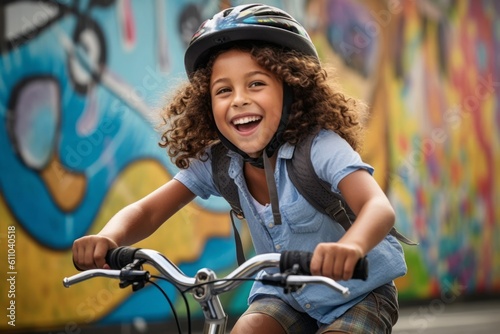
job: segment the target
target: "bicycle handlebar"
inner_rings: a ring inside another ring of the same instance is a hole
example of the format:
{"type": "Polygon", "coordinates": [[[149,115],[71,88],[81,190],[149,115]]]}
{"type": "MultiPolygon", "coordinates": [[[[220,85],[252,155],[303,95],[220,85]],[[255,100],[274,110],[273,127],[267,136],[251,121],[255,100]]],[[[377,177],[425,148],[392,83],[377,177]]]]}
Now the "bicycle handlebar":
{"type": "MultiPolygon", "coordinates": [[[[310,266],[313,253],[302,251],[285,251],[280,255],[279,267],[281,272],[283,273],[293,268],[294,265],[298,265],[298,272],[305,275],[311,275],[310,266]]],[[[135,254],[139,249],[130,247],[119,247],[109,251],[106,256],[106,263],[113,269],[120,269],[133,262],[135,254]]],[[[352,278],[366,280],[368,271],[368,263],[366,257],[359,259],[355,267],[352,278]]]]}
{"type": "MultiPolygon", "coordinates": [[[[313,253],[309,252],[299,251],[286,251],[282,253],[280,260],[280,271],[283,272],[292,268],[296,263],[299,267],[300,273],[307,275],[311,275],[310,266],[311,261],[313,253]]],[[[368,273],[368,262],[366,256],[365,256],[356,263],[352,277],[354,279],[359,279],[366,280],[368,273]]]]}
{"type": "MultiPolygon", "coordinates": [[[[68,287],[94,277],[105,277],[119,279],[121,288],[131,285],[134,292],[143,287],[145,283],[150,281],[151,276],[148,271],[142,270],[142,264],[147,263],[156,268],[163,277],[171,283],[183,294],[189,291],[193,297],[200,305],[205,317],[204,333],[221,334],[226,332],[227,316],[220,301],[218,295],[233,289],[250,279],[266,284],[282,287],[285,293],[296,291],[306,284],[322,284],[341,293],[345,296],[349,295],[349,289],[329,278],[321,276],[307,276],[303,274],[310,275],[310,264],[313,253],[298,251],[288,251],[281,253],[270,253],[257,255],[249,259],[223,278],[217,278],[214,272],[207,268],[199,269],[194,278],[187,276],[174,264],[167,258],[157,251],[130,247],[119,247],[109,251],[106,256],[106,262],[113,269],[91,269],[63,279],[64,286],[68,287]],[[261,275],[257,278],[253,278],[254,275],[266,268],[279,268],[281,273],[261,275]]],[[[368,270],[366,257],[357,262],[354,278],[366,279],[368,270]]],[[[178,329],[180,334],[181,330],[177,320],[178,329]]],[[[188,324],[190,325],[188,311],[188,324]]]]}
{"type": "MultiPolygon", "coordinates": [[[[284,277],[274,280],[269,277],[262,279],[264,284],[276,284],[281,285],[292,284],[296,285],[308,283],[320,283],[331,287],[344,294],[348,294],[348,289],[329,278],[318,276],[302,276],[310,274],[310,264],[313,253],[298,251],[286,251],[281,254],[277,253],[270,253],[254,256],[238,267],[224,278],[213,281],[213,293],[218,294],[228,291],[241,284],[239,279],[251,277],[266,268],[279,267],[281,273],[286,273],[293,268],[295,272],[291,275],[286,276],[286,282],[278,281],[284,277]]],[[[143,260],[157,269],[164,277],[183,290],[189,290],[198,283],[196,278],[187,276],[174,264],[160,253],[154,250],[129,247],[122,246],[107,252],[106,261],[112,269],[97,269],[87,270],[72,276],[63,279],[63,285],[67,287],[88,279],[99,276],[122,279],[147,278],[148,272],[140,270],[125,270],[121,269],[137,260],[143,260]]],[[[366,257],[358,261],[353,278],[366,279],[368,270],[366,257]]]]}

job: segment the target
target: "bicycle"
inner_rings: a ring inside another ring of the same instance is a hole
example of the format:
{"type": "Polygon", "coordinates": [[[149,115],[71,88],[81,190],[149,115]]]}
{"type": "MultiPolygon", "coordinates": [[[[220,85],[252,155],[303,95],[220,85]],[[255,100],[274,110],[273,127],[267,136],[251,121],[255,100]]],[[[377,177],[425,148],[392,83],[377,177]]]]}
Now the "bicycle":
{"type": "MultiPolygon", "coordinates": [[[[230,291],[246,281],[250,280],[283,287],[285,292],[296,291],[306,284],[323,284],[346,296],[349,294],[349,289],[329,278],[321,276],[310,276],[310,263],[313,253],[298,251],[286,251],[282,253],[270,253],[257,255],[247,260],[223,278],[217,278],[215,272],[208,268],[200,268],[194,277],[186,276],[178,267],[162,254],[154,250],[122,246],[107,252],[106,261],[112,269],[93,269],[84,271],[63,279],[63,284],[66,288],[94,277],[104,277],[120,279],[119,287],[124,288],[132,285],[132,291],[138,291],[147,283],[151,283],[160,289],[172,308],[178,331],[182,333],[180,325],[174,308],[169,298],[151,278],[164,279],[170,282],[181,294],[187,307],[187,317],[188,333],[192,333],[189,308],[184,294],[189,291],[201,307],[204,317],[203,334],[222,334],[226,332],[228,318],[220,301],[219,294],[230,291]],[[280,272],[275,274],[267,274],[258,279],[253,276],[263,269],[272,267],[279,268],[280,272]],[[158,270],[161,276],[156,276],[143,269],[144,264],[150,265],[158,270]]],[[[358,261],[352,278],[367,280],[368,264],[366,256],[358,261]]]]}

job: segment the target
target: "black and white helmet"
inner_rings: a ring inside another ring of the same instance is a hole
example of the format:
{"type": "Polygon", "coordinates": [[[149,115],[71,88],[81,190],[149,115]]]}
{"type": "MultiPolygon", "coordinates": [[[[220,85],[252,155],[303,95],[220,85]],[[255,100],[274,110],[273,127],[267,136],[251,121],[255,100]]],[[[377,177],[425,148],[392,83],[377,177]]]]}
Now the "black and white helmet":
{"type": "Polygon", "coordinates": [[[204,65],[213,51],[230,43],[242,41],[256,41],[275,44],[304,53],[319,59],[316,49],[304,27],[285,11],[271,6],[260,4],[247,4],[226,9],[216,14],[210,19],[205,21],[193,36],[185,54],[185,67],[188,78],[197,69],[204,65]]]}
{"type": "MultiPolygon", "coordinates": [[[[207,20],[199,27],[198,31],[194,34],[186,51],[184,60],[186,72],[189,78],[198,69],[206,65],[211,55],[216,51],[234,43],[243,41],[258,42],[277,45],[289,49],[295,50],[307,56],[311,56],[320,63],[316,49],[304,27],[285,11],[271,6],[260,4],[247,4],[226,9],[214,15],[212,19],[207,20]]],[[[265,153],[269,157],[283,144],[282,135],[289,117],[293,100],[292,89],[284,83],[283,108],[278,129],[265,148],[265,153]]],[[[264,169],[263,156],[256,158],[250,157],[227,139],[216,129],[221,142],[229,149],[236,152],[253,165],[264,169]]]]}

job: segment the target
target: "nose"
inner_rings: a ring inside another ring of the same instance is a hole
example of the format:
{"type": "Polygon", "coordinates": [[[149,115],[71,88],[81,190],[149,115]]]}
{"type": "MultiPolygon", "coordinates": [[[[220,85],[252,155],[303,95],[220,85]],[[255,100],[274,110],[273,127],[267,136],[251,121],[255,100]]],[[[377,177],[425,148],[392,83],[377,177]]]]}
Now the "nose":
{"type": "Polygon", "coordinates": [[[242,107],[247,105],[250,104],[250,100],[247,93],[244,89],[234,89],[233,93],[233,97],[232,106],[237,108],[238,107],[242,107]]]}

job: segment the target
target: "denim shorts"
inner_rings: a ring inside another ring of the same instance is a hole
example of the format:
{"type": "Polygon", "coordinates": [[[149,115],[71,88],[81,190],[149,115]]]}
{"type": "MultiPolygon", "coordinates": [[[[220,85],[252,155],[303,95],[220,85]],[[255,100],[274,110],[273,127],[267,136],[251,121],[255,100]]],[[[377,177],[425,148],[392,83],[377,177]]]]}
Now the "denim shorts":
{"type": "Polygon", "coordinates": [[[393,325],[397,322],[399,308],[397,298],[397,292],[396,288],[392,283],[388,283],[374,290],[370,293],[360,302],[348,310],[331,324],[318,325],[317,321],[306,314],[298,311],[277,297],[271,296],[264,296],[257,299],[252,303],[243,315],[253,313],[262,313],[272,317],[281,324],[288,334],[301,333],[327,333],[330,331],[335,331],[347,333],[371,333],[375,334],[384,333],[391,333],[393,325]]]}

